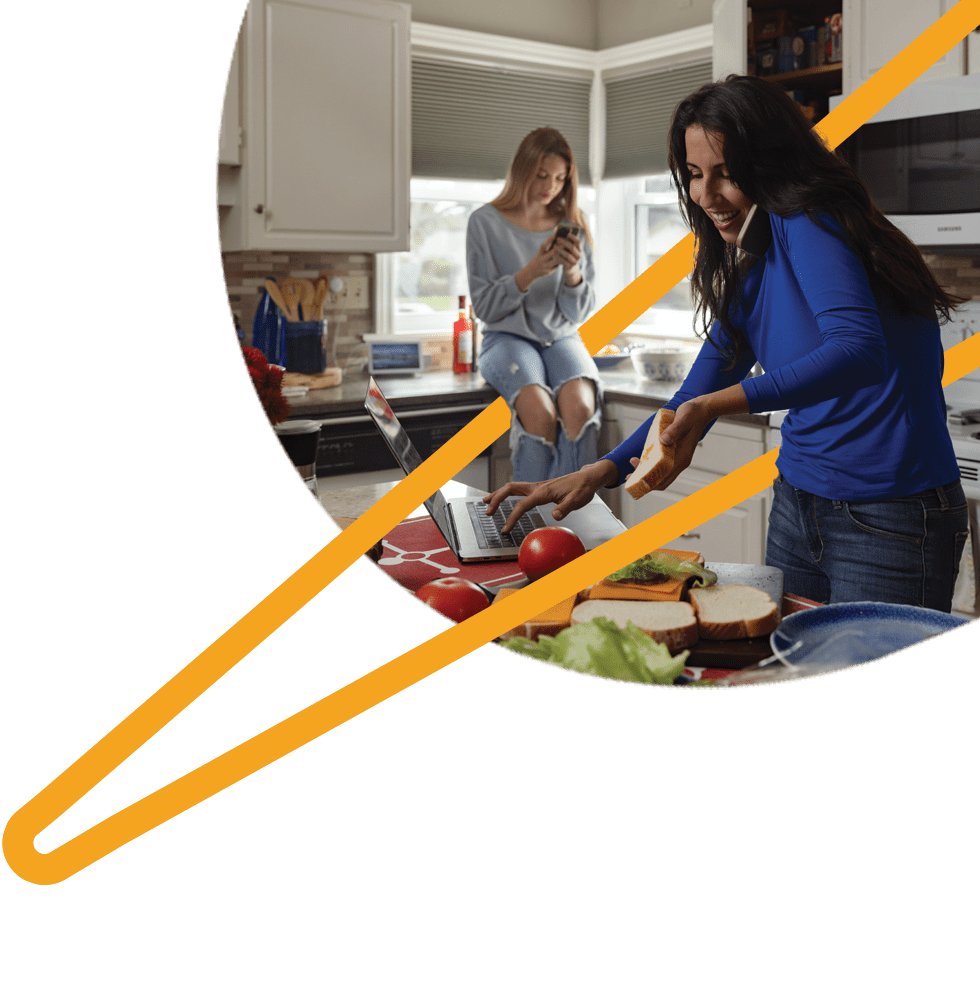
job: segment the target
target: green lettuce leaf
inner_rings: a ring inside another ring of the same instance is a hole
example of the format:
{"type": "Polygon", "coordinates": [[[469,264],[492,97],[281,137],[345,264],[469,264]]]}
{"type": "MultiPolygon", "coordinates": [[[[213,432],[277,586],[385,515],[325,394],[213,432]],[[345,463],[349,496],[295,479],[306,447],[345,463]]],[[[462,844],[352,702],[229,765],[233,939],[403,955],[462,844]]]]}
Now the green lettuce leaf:
{"type": "Polygon", "coordinates": [[[611,581],[618,582],[626,581],[636,583],[660,583],[669,580],[693,580],[692,585],[699,587],[709,586],[717,582],[717,574],[695,563],[680,559],[667,553],[652,552],[623,567],[606,578],[611,581]]]}
{"type": "Polygon", "coordinates": [[[506,648],[574,670],[608,678],[632,682],[670,684],[682,673],[688,654],[686,650],[673,657],[664,645],[656,642],[630,622],[624,630],[608,619],[597,618],[587,623],[573,625],[553,637],[543,636],[536,643],[523,637],[512,638],[501,642],[506,648]]]}

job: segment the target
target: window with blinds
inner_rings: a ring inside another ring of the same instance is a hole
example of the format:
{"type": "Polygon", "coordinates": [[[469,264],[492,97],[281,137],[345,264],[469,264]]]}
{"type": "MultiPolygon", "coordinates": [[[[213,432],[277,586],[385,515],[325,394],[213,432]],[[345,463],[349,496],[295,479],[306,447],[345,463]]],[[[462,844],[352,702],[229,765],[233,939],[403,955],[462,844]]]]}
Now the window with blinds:
{"type": "Polygon", "coordinates": [[[537,127],[550,126],[560,131],[572,147],[581,184],[589,184],[589,115],[590,79],[552,76],[506,68],[491,68],[417,57],[412,60],[412,175],[418,177],[487,180],[504,180],[514,152],[526,134],[537,127]]]}
{"type": "Polygon", "coordinates": [[[652,175],[667,170],[667,139],[670,122],[678,103],[703,84],[712,81],[711,64],[709,60],[618,79],[606,80],[606,129],[604,178],[620,178],[652,175]]]}

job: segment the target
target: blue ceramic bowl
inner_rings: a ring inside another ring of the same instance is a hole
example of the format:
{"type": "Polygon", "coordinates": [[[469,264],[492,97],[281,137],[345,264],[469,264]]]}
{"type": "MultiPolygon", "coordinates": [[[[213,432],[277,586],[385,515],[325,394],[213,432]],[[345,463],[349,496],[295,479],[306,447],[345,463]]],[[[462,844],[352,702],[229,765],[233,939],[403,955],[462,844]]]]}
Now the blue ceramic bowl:
{"type": "Polygon", "coordinates": [[[877,659],[964,624],[968,621],[933,609],[868,601],[829,605],[798,612],[788,616],[770,637],[770,644],[775,655],[784,662],[810,672],[824,672],[877,659]]]}
{"type": "Polygon", "coordinates": [[[593,357],[598,369],[603,370],[615,369],[621,363],[628,359],[628,356],[624,353],[621,354],[598,356],[593,357]]]}

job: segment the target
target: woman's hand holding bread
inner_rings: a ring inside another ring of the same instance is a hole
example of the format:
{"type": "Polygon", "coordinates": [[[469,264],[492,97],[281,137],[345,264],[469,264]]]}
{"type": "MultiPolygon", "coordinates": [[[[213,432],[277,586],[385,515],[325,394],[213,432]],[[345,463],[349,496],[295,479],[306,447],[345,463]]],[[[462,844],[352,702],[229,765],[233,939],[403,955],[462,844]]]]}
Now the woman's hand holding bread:
{"type": "Polygon", "coordinates": [[[673,447],[673,467],[660,483],[652,488],[658,490],[665,490],[690,465],[699,442],[713,417],[706,411],[706,405],[702,403],[702,397],[681,404],[676,410],[674,417],[670,424],[661,432],[660,439],[662,445],[673,447]]]}
{"type": "Polygon", "coordinates": [[[672,447],[673,465],[671,471],[653,489],[666,490],[680,474],[690,465],[698,444],[711,422],[721,416],[743,413],[748,413],[749,407],[744,390],[740,383],[722,390],[695,398],[678,406],[671,421],[660,434],[661,445],[672,447]]]}

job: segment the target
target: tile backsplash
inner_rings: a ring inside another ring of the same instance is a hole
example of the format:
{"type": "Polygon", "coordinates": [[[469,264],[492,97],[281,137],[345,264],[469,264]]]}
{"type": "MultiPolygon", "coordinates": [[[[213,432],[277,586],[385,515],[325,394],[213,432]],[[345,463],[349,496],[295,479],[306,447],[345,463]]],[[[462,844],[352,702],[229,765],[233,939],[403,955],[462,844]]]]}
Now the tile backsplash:
{"type": "Polygon", "coordinates": [[[924,258],[937,280],[946,290],[973,300],[980,300],[980,256],[933,254],[925,253],[924,258]]]}
{"type": "MultiPolygon", "coordinates": [[[[968,300],[968,305],[960,305],[963,310],[980,307],[980,256],[925,254],[924,258],[940,284],[949,291],[968,300]]],[[[945,390],[947,401],[955,406],[975,406],[980,405],[980,370],[976,370],[949,384],[945,390]]],[[[962,341],[963,327],[954,322],[941,327],[944,348],[948,348],[962,341]]]]}
{"type": "MultiPolygon", "coordinates": [[[[223,252],[223,263],[230,308],[249,343],[251,339],[252,322],[262,294],[264,279],[290,276],[317,279],[323,274],[367,277],[369,309],[365,310],[331,310],[324,313],[337,331],[336,348],[338,362],[344,366],[355,348],[362,343],[362,335],[374,331],[374,282],[375,260],[373,255],[361,253],[255,251],[223,252]]],[[[980,256],[926,254],[925,259],[940,283],[948,290],[973,300],[980,300],[980,256]]],[[[451,364],[451,338],[447,331],[446,339],[426,342],[425,349],[432,357],[433,368],[448,368],[451,364]]]]}
{"type": "Polygon", "coordinates": [[[266,278],[277,280],[287,276],[317,280],[320,276],[363,277],[367,279],[368,308],[359,310],[325,310],[324,315],[336,333],[336,355],[341,366],[345,365],[354,348],[362,343],[362,334],[373,332],[374,255],[360,253],[257,251],[223,252],[222,257],[230,308],[245,336],[246,345],[251,342],[252,323],[262,295],[266,278]]]}

